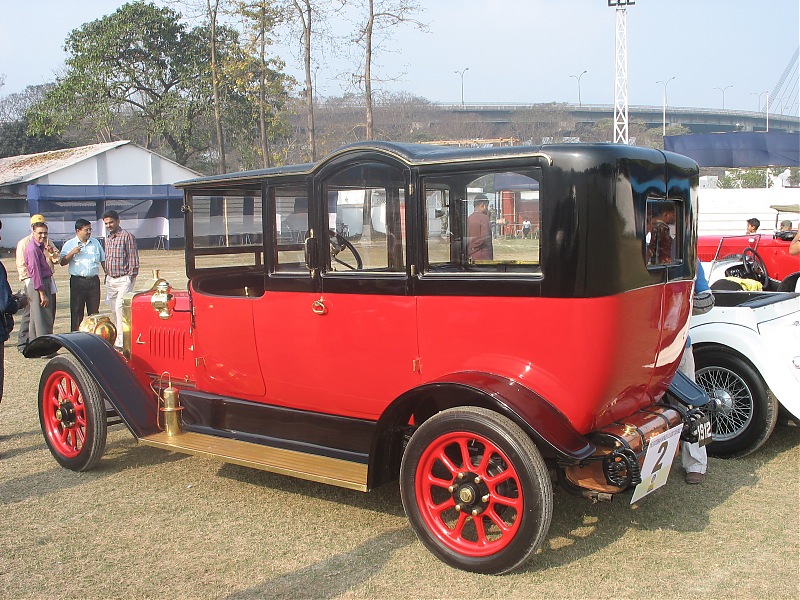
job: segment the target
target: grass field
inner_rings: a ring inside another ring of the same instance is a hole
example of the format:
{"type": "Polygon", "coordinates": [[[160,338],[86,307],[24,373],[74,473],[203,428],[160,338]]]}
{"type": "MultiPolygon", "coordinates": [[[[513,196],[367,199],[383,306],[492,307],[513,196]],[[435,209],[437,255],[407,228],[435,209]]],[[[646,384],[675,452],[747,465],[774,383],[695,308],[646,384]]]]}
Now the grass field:
{"type": "MultiPolygon", "coordinates": [[[[544,547],[521,571],[499,577],[469,574],[446,567],[421,546],[405,520],[396,484],[364,494],[137,445],[131,435],[120,425],[111,429],[105,455],[96,470],[81,474],[60,468],[47,451],[39,428],[36,400],[39,374],[47,361],[19,356],[12,340],[6,344],[6,382],[0,416],[0,597],[5,598],[626,598],[799,598],[800,590],[800,428],[779,426],[765,446],[748,458],[726,461],[711,458],[708,480],[701,486],[687,486],[675,467],[667,485],[631,508],[623,496],[611,503],[593,504],[556,489],[553,524],[544,547]]],[[[181,253],[143,251],[139,288],[143,288],[153,267],[177,286],[186,284],[181,253]]],[[[57,332],[68,330],[68,289],[64,269],[58,271],[59,297],[57,332]]],[[[3,262],[13,272],[13,260],[4,257],[3,262]]]]}

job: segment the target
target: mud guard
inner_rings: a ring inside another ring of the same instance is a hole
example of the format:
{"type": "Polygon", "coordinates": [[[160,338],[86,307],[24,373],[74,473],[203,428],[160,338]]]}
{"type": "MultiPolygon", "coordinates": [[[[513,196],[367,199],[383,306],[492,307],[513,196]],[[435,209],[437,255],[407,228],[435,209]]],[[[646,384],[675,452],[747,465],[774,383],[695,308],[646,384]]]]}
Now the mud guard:
{"type": "Polygon", "coordinates": [[[96,383],[133,435],[138,438],[160,432],[157,421],[157,409],[153,392],[142,385],[123,358],[108,342],[94,334],[78,332],[63,334],[53,334],[39,337],[30,342],[24,353],[25,358],[37,358],[52,354],[64,347],[79,361],[96,383]]]}
{"type": "Polygon", "coordinates": [[[564,414],[546,400],[528,388],[513,380],[490,373],[469,371],[449,374],[424,385],[401,398],[397,404],[403,405],[410,394],[419,399],[438,392],[449,396],[448,389],[465,388],[481,395],[487,404],[519,425],[540,447],[550,449],[555,455],[568,462],[578,462],[592,455],[597,449],[587,438],[576,431],[564,414]]]}
{"type": "Polygon", "coordinates": [[[703,389],[681,372],[677,371],[674,378],[667,391],[666,395],[686,406],[698,407],[703,406],[710,402],[710,398],[703,389]]]}

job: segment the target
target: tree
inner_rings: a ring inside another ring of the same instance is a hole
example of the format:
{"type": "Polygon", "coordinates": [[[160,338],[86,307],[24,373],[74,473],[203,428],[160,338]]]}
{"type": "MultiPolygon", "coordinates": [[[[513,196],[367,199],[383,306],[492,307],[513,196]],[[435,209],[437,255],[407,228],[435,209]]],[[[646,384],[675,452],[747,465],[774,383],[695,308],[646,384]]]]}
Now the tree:
{"type": "MultiPolygon", "coordinates": [[[[263,167],[271,167],[271,153],[269,139],[270,122],[273,115],[269,99],[277,100],[276,91],[280,96],[286,85],[279,86],[282,89],[274,90],[275,86],[269,84],[275,82],[277,72],[282,71],[284,63],[276,58],[268,59],[266,49],[272,42],[272,35],[276,26],[287,17],[282,7],[269,0],[237,0],[235,4],[237,13],[243,18],[245,30],[249,35],[249,45],[254,56],[253,69],[245,69],[245,73],[255,75],[258,82],[257,99],[261,157],[263,167]]],[[[238,81],[246,83],[249,78],[238,81]]]]}
{"type": "Polygon", "coordinates": [[[63,133],[69,126],[79,126],[95,133],[100,140],[108,140],[114,137],[115,126],[127,120],[142,128],[145,146],[155,139],[168,145],[179,164],[186,164],[190,157],[207,149],[210,141],[201,124],[210,103],[210,82],[207,32],[199,28],[190,30],[180,22],[180,15],[172,10],[138,2],[124,5],[112,14],[84,25],[70,33],[65,43],[67,54],[66,71],[44,98],[28,111],[29,133],[50,135],[63,133]]]}
{"type": "Polygon", "coordinates": [[[291,4],[294,14],[296,23],[301,27],[302,36],[303,61],[305,76],[305,106],[307,121],[307,133],[309,157],[312,161],[316,161],[316,144],[314,114],[314,102],[313,83],[311,74],[312,54],[312,33],[318,14],[317,8],[313,6],[311,0],[292,0],[291,4]]]}
{"type": "Polygon", "coordinates": [[[772,182],[767,180],[767,174],[765,169],[760,169],[755,168],[751,169],[737,169],[733,171],[726,171],[725,176],[719,180],[719,187],[725,189],[750,188],[764,188],[772,186],[772,182]]]}
{"type": "Polygon", "coordinates": [[[48,88],[45,84],[36,86],[29,86],[22,92],[9,95],[0,99],[0,158],[25,154],[32,154],[65,148],[71,145],[60,136],[54,135],[28,135],[28,121],[25,115],[28,108],[40,100],[48,88]]]}
{"type": "Polygon", "coordinates": [[[402,23],[409,23],[422,30],[427,27],[411,16],[421,9],[416,0],[360,0],[360,4],[366,12],[366,16],[358,30],[354,42],[363,48],[363,69],[362,76],[358,78],[363,82],[366,113],[366,138],[370,140],[374,139],[373,93],[372,89],[373,75],[372,69],[373,65],[374,53],[380,49],[383,42],[389,38],[393,29],[402,23]]]}

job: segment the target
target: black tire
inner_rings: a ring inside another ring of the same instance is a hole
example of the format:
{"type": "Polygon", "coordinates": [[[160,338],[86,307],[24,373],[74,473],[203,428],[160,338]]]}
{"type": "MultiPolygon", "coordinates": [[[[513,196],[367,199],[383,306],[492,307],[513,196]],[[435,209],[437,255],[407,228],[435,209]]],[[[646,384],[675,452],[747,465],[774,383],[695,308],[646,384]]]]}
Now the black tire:
{"type": "Polygon", "coordinates": [[[743,457],[753,452],[765,443],[774,429],[778,413],[778,404],[761,376],[751,364],[729,349],[717,345],[695,349],[696,381],[708,394],[712,401],[710,416],[712,424],[712,441],[708,447],[708,453],[713,456],[729,458],[743,457]]]}
{"type": "Polygon", "coordinates": [[[58,463],[64,467],[76,471],[85,471],[91,469],[101,457],[105,448],[107,433],[106,408],[98,386],[79,362],[72,355],[59,355],[48,362],[44,369],[40,380],[38,402],[40,423],[47,446],[58,463]]]}
{"type": "Polygon", "coordinates": [[[551,522],[553,498],[552,486],[547,468],[538,450],[530,438],[511,420],[490,410],[470,406],[442,411],[424,422],[412,435],[402,458],[400,481],[401,498],[411,526],[424,545],[436,556],[450,566],[469,571],[487,574],[499,574],[511,571],[526,561],[544,541],[551,522]]]}

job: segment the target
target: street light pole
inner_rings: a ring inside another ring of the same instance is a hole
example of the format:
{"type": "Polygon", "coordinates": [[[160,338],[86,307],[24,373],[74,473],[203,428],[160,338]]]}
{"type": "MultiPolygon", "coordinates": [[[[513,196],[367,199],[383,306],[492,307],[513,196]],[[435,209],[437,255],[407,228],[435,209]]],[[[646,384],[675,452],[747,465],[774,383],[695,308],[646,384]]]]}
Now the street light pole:
{"type": "Polygon", "coordinates": [[[667,87],[670,82],[676,78],[674,76],[670,78],[665,82],[663,81],[659,81],[655,82],[664,85],[663,102],[663,116],[662,137],[665,137],[666,133],[666,119],[667,97],[667,87]]]}
{"type": "Polygon", "coordinates": [[[461,102],[462,108],[464,105],[464,74],[468,69],[469,71],[469,67],[467,67],[460,71],[457,70],[453,72],[460,75],[461,81],[461,102]]]}
{"type": "Polygon", "coordinates": [[[720,90],[722,94],[722,110],[726,109],[725,108],[725,91],[730,88],[734,86],[731,84],[723,87],[715,87],[714,89],[720,90]]]}
{"type": "Polygon", "coordinates": [[[585,70],[579,75],[570,75],[570,77],[577,79],[578,93],[579,107],[583,106],[582,105],[581,100],[581,89],[580,84],[582,76],[588,72],[589,71],[585,70]]]}
{"type": "Polygon", "coordinates": [[[758,110],[760,113],[761,105],[761,101],[760,99],[762,95],[766,94],[766,101],[765,105],[766,117],[766,132],[769,132],[769,109],[770,91],[765,91],[758,93],[751,92],[751,95],[756,95],[758,100],[758,110]]]}

